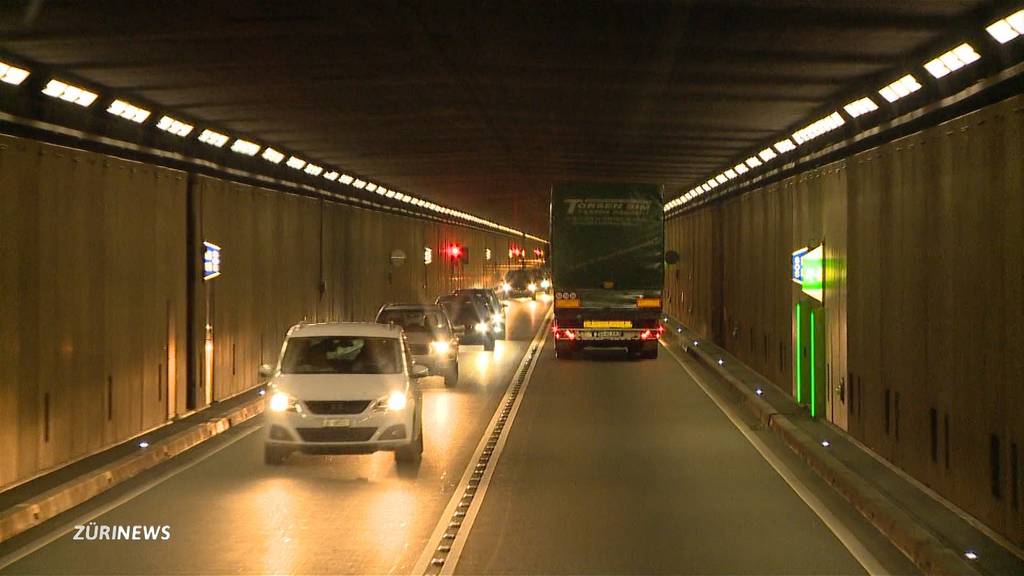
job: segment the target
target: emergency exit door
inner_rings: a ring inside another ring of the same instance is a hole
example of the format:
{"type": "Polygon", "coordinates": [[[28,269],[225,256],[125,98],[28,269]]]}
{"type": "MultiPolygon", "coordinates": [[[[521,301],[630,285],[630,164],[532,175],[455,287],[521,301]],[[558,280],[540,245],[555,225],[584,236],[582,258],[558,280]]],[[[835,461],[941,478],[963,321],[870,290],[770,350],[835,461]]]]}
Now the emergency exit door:
{"type": "Polygon", "coordinates": [[[828,404],[825,362],[826,323],[824,311],[820,304],[801,298],[795,303],[793,319],[793,338],[794,360],[793,395],[797,403],[807,408],[811,417],[815,418],[826,414],[826,409],[828,404]]]}

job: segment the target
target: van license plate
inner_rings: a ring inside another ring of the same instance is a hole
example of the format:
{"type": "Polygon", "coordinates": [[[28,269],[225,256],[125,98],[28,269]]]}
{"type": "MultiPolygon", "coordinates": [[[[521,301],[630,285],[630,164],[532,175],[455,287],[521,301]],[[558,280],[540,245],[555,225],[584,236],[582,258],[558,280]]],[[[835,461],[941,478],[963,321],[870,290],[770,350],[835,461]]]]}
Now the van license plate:
{"type": "Polygon", "coordinates": [[[322,420],[322,427],[347,427],[351,426],[351,419],[345,418],[330,418],[322,420]]]}

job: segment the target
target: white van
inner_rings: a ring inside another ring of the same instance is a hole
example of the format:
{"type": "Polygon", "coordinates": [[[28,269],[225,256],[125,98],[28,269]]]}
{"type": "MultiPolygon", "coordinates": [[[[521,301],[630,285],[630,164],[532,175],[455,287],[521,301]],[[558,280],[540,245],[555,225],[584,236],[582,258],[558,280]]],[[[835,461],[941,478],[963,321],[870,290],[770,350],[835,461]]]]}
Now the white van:
{"type": "Polygon", "coordinates": [[[293,451],[314,454],[364,454],[379,451],[393,451],[397,462],[419,462],[423,449],[422,422],[422,395],[416,379],[428,374],[426,367],[415,365],[401,328],[397,326],[372,323],[299,324],[288,331],[276,369],[266,364],[259,370],[269,381],[267,394],[265,460],[269,464],[282,464],[293,451]]]}

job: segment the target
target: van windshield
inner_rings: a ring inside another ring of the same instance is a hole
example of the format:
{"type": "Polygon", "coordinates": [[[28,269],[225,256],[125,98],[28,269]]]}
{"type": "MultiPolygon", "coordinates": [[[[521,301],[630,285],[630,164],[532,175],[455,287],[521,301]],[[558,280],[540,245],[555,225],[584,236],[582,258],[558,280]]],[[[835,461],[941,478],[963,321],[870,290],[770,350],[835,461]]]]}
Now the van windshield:
{"type": "Polygon", "coordinates": [[[285,374],[396,374],[402,371],[399,343],[397,338],[374,338],[331,336],[289,338],[282,361],[281,372],[285,374]]]}
{"type": "Polygon", "coordinates": [[[383,324],[394,324],[400,326],[407,332],[435,333],[446,331],[446,322],[440,311],[410,310],[384,310],[377,321],[383,324]]]}

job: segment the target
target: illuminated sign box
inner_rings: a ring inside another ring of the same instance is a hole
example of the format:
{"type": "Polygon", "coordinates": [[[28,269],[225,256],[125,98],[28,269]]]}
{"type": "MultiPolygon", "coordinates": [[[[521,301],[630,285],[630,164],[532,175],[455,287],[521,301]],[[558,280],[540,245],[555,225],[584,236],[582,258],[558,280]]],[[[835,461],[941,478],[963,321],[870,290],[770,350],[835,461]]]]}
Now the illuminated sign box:
{"type": "Polygon", "coordinates": [[[203,266],[203,281],[215,278],[221,274],[221,247],[212,243],[204,241],[203,266]]]}
{"type": "Polygon", "coordinates": [[[792,253],[792,280],[800,285],[803,293],[820,302],[823,302],[824,270],[823,245],[812,248],[805,247],[792,253]]]}

